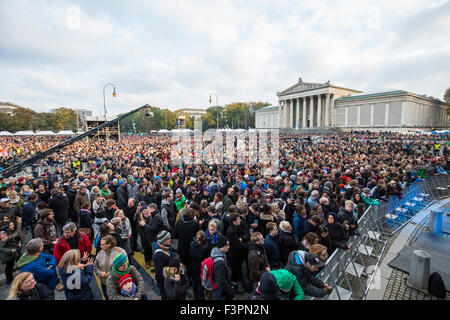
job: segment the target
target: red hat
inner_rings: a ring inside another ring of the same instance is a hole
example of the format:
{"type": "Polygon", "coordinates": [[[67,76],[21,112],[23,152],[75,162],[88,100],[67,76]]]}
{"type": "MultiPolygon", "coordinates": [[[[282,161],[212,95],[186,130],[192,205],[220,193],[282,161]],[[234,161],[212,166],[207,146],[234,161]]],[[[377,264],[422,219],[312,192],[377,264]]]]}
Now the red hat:
{"type": "Polygon", "coordinates": [[[126,274],[122,276],[121,276],[119,280],[119,288],[122,289],[123,285],[128,282],[133,282],[132,278],[131,278],[130,274],[126,274]]]}
{"type": "Polygon", "coordinates": [[[44,173],[43,172],[42,177],[46,177],[47,175],[48,174],[44,173]]]}
{"type": "Polygon", "coordinates": [[[18,180],[20,182],[24,181],[24,177],[19,177],[18,180]]]}

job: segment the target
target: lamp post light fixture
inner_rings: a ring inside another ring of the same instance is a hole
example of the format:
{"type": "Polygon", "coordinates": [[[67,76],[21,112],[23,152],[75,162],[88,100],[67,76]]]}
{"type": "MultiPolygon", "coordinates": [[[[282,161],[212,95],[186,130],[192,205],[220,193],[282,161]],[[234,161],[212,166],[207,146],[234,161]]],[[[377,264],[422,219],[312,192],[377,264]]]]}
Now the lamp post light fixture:
{"type": "MultiPolygon", "coordinates": [[[[117,96],[116,92],[116,88],[115,84],[111,83],[108,83],[104,85],[103,90],[104,109],[104,113],[105,123],[107,122],[107,114],[105,98],[105,90],[107,86],[113,86],[113,92],[112,96],[115,97],[117,96]]],[[[105,128],[105,135],[106,143],[108,143],[108,137],[109,133],[108,128],[105,128]]]]}
{"type": "Polygon", "coordinates": [[[216,121],[217,125],[217,131],[219,128],[219,115],[218,102],[218,98],[216,94],[214,93],[210,93],[209,98],[209,103],[212,103],[211,95],[214,95],[216,98],[216,103],[217,119],[216,121]]]}

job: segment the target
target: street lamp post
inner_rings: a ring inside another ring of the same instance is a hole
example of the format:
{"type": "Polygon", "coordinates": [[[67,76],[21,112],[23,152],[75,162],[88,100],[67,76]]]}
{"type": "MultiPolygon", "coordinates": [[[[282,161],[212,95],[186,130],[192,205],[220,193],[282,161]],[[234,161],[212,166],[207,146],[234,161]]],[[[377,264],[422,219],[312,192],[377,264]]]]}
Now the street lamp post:
{"type": "Polygon", "coordinates": [[[216,98],[216,104],[217,118],[216,123],[217,121],[217,131],[219,128],[219,115],[218,102],[218,98],[216,94],[214,93],[210,93],[209,99],[209,103],[211,103],[212,102],[211,97],[211,95],[214,95],[216,98]]]}
{"type": "MultiPolygon", "coordinates": [[[[116,89],[115,84],[111,83],[108,83],[104,85],[103,90],[104,109],[104,113],[105,123],[107,122],[107,114],[105,98],[105,90],[107,86],[113,86],[113,97],[116,97],[117,95],[115,89],[116,89]]],[[[105,135],[106,143],[108,143],[108,128],[105,128],[105,135]]]]}

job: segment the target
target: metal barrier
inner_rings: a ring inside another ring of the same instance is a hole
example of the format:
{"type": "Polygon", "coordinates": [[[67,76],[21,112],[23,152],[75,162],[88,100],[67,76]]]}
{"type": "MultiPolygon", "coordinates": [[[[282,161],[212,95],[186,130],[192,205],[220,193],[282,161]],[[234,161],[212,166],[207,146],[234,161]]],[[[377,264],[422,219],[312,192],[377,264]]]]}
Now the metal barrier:
{"type": "MultiPolygon", "coordinates": [[[[401,200],[392,196],[388,202],[382,202],[378,205],[373,205],[368,208],[358,222],[358,229],[362,236],[351,236],[348,242],[349,252],[338,249],[329,257],[324,268],[317,277],[335,288],[330,295],[323,299],[334,300],[364,300],[369,291],[389,239],[394,234],[410,222],[416,214],[432,205],[434,201],[450,195],[450,179],[449,175],[431,176],[425,180],[416,182],[403,191],[404,195],[401,200]]],[[[318,298],[307,297],[308,300],[313,300],[318,298]]],[[[420,224],[426,224],[425,219],[420,224]]]]}

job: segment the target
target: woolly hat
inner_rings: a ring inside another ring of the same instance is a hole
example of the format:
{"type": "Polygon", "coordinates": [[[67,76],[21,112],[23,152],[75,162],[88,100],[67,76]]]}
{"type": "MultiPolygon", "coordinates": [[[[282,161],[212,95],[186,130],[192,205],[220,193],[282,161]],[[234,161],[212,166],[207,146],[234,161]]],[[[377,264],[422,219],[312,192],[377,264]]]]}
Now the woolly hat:
{"type": "Polygon", "coordinates": [[[157,239],[159,243],[163,243],[167,241],[167,240],[171,238],[171,236],[169,232],[165,230],[164,230],[160,232],[159,232],[157,236],[157,239]]]}
{"type": "Polygon", "coordinates": [[[117,269],[121,267],[128,259],[127,258],[124,254],[119,254],[113,259],[112,263],[114,268],[117,269]]]}
{"type": "Polygon", "coordinates": [[[169,262],[169,267],[174,267],[179,268],[180,266],[180,259],[176,257],[172,257],[169,262]]]}
{"type": "Polygon", "coordinates": [[[125,181],[121,179],[120,181],[119,179],[118,185],[121,186],[124,182],[125,181]]]}
{"type": "Polygon", "coordinates": [[[259,286],[258,291],[259,289],[260,293],[272,296],[277,294],[279,292],[280,288],[277,282],[275,277],[272,273],[268,272],[264,272],[261,277],[259,286]]]}
{"type": "Polygon", "coordinates": [[[130,274],[124,274],[124,275],[120,277],[119,282],[119,288],[122,289],[122,288],[125,284],[125,283],[129,282],[133,282],[132,278],[131,278],[130,274]]]}
{"type": "Polygon", "coordinates": [[[217,242],[217,248],[221,248],[227,245],[229,245],[228,239],[225,237],[221,235],[219,235],[217,242]]]}

